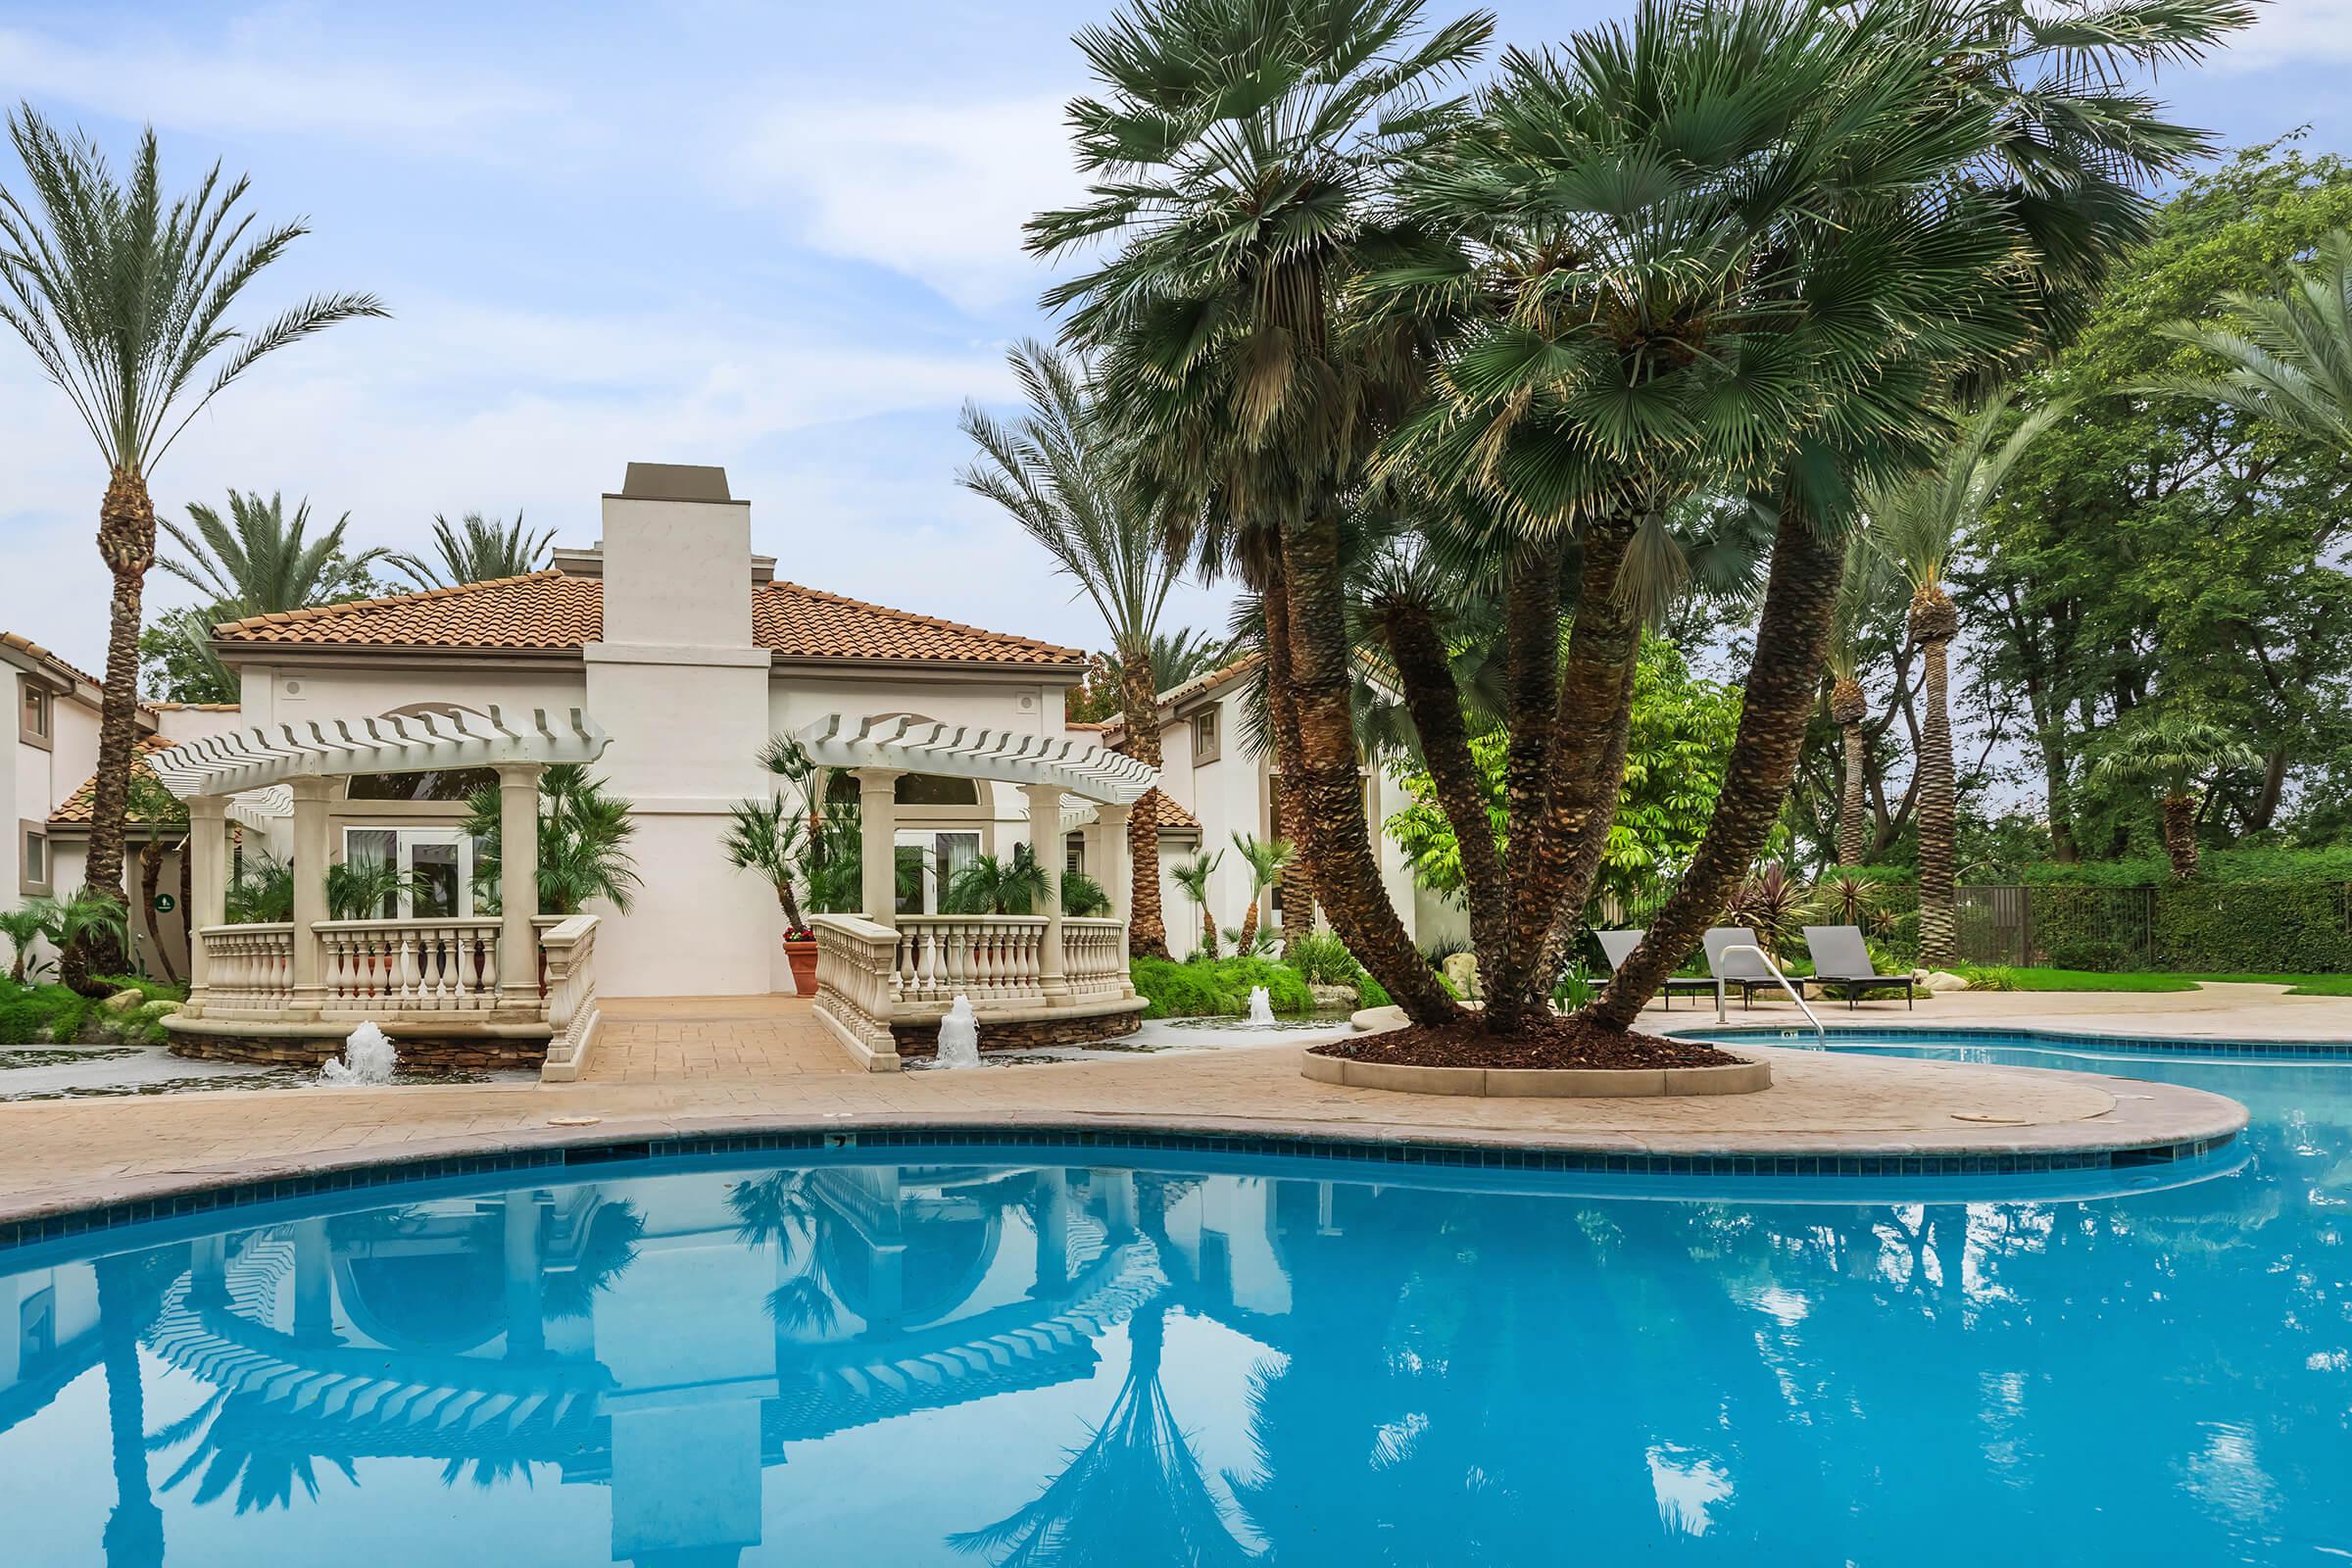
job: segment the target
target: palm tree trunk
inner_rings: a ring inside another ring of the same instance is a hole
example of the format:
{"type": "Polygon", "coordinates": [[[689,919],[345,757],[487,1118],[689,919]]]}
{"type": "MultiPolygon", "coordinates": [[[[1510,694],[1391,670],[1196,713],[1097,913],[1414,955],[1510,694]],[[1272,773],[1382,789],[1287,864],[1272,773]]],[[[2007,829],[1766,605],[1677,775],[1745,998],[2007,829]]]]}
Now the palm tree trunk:
{"type": "Polygon", "coordinates": [[[1201,941],[1201,951],[1211,960],[1218,958],[1221,952],[1216,924],[1210,905],[1204,898],[1200,906],[1202,936],[1201,941]]]}
{"type": "Polygon", "coordinates": [[[102,1547],[107,1568],[160,1568],[165,1556],[163,1518],[153,1499],[147,1460],[143,1388],[137,1355],[138,1322],[134,1261],[126,1255],[102,1259],[97,1266],[99,1328],[117,1502],[103,1530],[102,1547]]]}
{"type": "Polygon", "coordinates": [[[1296,709],[1299,772],[1286,775],[1286,792],[1298,796],[1319,896],[1339,936],[1415,1023],[1434,1026],[1458,1020],[1462,1012],[1415,948],[1383,883],[1366,817],[1349,688],[1349,644],[1337,521],[1327,511],[1282,529],[1282,586],[1289,625],[1288,644],[1269,641],[1269,663],[1288,662],[1287,675],[1296,709]]]}
{"type": "MultiPolygon", "coordinates": [[[[1129,814],[1128,831],[1131,875],[1129,947],[1131,955],[1164,959],[1169,956],[1162,906],[1156,802],[1147,796],[1129,814]]],[[[1126,754],[1156,770],[1163,757],[1157,714],[1157,696],[1147,648],[1121,650],[1121,699],[1126,754]]]]}
{"type": "Polygon", "coordinates": [[[1842,789],[1838,825],[1838,850],[1839,866],[1849,869],[1861,866],[1864,857],[1866,746],[1860,721],[1842,723],[1843,768],[1842,789]]]}
{"type": "MultiPolygon", "coordinates": [[[[1281,791],[1277,833],[1291,842],[1294,851],[1281,875],[1285,934],[1301,934],[1313,928],[1316,886],[1311,858],[1310,828],[1299,795],[1287,787],[1281,791]]],[[[1276,759],[1286,778],[1297,778],[1304,770],[1298,742],[1296,703],[1289,684],[1287,660],[1279,662],[1269,655],[1264,664],[1268,710],[1276,736],[1276,759]]],[[[1268,647],[1288,646],[1287,595],[1277,567],[1259,586],[1268,647]]]]}
{"type": "Polygon", "coordinates": [[[157,921],[156,905],[165,851],[159,829],[152,829],[139,855],[143,921],[155,954],[156,961],[168,983],[178,985],[179,979],[157,921]]]}
{"type": "Polygon", "coordinates": [[[1946,968],[1958,960],[1954,902],[1955,823],[1954,773],[1948,705],[1947,641],[1937,637],[1924,643],[1923,719],[1919,759],[1922,780],[1918,818],[1919,836],[1920,962],[1929,969],[1946,968]]]}
{"type": "Polygon", "coordinates": [[[1440,808],[1455,835],[1461,858],[1471,938],[1485,967],[1490,956],[1498,956],[1508,937],[1504,874],[1492,824],[1488,787],[1473,759],[1459,692],[1446,660],[1446,649],[1430,612],[1417,605],[1391,608],[1383,621],[1394,668],[1440,808]]]}
{"type": "Polygon", "coordinates": [[[2195,819],[2196,800],[2192,795],[2167,794],[2162,801],[2162,831],[2166,851],[2175,878],[2184,880],[2195,876],[2199,860],[2195,819]]]}
{"type": "Polygon", "coordinates": [[[1529,1022],[1531,993],[1549,989],[1535,972],[1551,927],[1554,890],[1564,881],[1569,849],[1557,832],[1550,808],[1556,786],[1562,597],[1560,547],[1518,551],[1508,567],[1504,589],[1504,634],[1507,659],[1505,708],[1510,734],[1503,776],[1508,838],[1504,896],[1507,913],[1506,939],[1494,951],[1479,953],[1484,1024],[1490,1032],[1514,1033],[1529,1022]]]}
{"type": "Polygon", "coordinates": [[[1246,956],[1254,947],[1259,917],[1260,906],[1258,897],[1253,893],[1239,930],[1239,952],[1246,956]]]}
{"type": "Polygon", "coordinates": [[[1785,499],[1735,743],[1707,832],[1675,891],[1652,919],[1645,937],[1583,1016],[1595,1025],[1624,1031],[1717,916],[1762,848],[1785,802],[1817,697],[1844,553],[1826,544],[1792,499],[1785,499]]]}
{"type": "MultiPolygon", "coordinates": [[[[108,650],[103,686],[98,754],[84,877],[86,889],[121,904],[126,901],[123,882],[129,775],[136,749],[138,650],[144,577],[154,559],[156,528],[153,505],[142,473],[131,466],[115,468],[102,508],[97,544],[113,579],[108,650]]],[[[128,965],[118,939],[85,928],[85,933],[60,960],[60,978],[83,995],[96,994],[93,977],[120,972],[128,965]]]]}

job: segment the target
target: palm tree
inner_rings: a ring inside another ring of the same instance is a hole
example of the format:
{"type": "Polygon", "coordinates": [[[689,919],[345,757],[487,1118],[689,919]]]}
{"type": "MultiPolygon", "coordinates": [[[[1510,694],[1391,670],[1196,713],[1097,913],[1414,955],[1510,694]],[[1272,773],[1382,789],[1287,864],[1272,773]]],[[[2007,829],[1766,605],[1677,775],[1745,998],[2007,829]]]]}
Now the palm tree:
{"type": "MultiPolygon", "coordinates": [[[[1233,656],[1233,644],[1193,627],[1182,627],[1172,633],[1155,631],[1151,638],[1148,662],[1149,678],[1154,693],[1167,692],[1219,667],[1233,656]]],[[[1125,662],[1116,648],[1103,656],[1103,668],[1124,696],[1128,679],[1125,662]]]]}
{"type": "Polygon", "coordinates": [[[2222,296],[2223,315],[2218,321],[2178,323],[2165,329],[2167,335],[2213,353],[2227,368],[2219,377],[2183,376],[2152,389],[2210,399],[2289,433],[2305,436],[2343,452],[2352,452],[2352,232],[2339,229],[2322,239],[2311,262],[2291,265],[2274,275],[2268,295],[2234,290],[2222,296]]]}
{"type": "Polygon", "coordinates": [[[367,568],[386,554],[379,548],[349,556],[343,548],[350,515],[347,512],[324,536],[308,538],[309,505],[302,501],[290,521],[284,514],[281,498],[229,490],[228,520],[203,503],[190,503],[186,529],[167,518],[158,522],[186,558],[163,557],[156,565],[194,587],[204,599],[197,608],[164,612],[141,640],[143,656],[164,664],[169,695],[185,700],[235,701],[239,680],[212,652],[211,629],[220,622],[365,598],[376,589],[367,568]],[[197,672],[192,681],[180,672],[197,672]]]}
{"type": "Polygon", "coordinates": [[[1273,886],[1292,858],[1293,847],[1290,841],[1280,838],[1262,840],[1236,831],[1231,837],[1236,851],[1248,865],[1250,877],[1250,896],[1237,938],[1239,951],[1248,955],[1255,950],[1259,920],[1260,899],[1265,890],[1273,886]]]}
{"type": "Polygon", "coordinates": [[[1170,876],[1198,907],[1201,931],[1200,954],[1211,959],[1219,957],[1217,927],[1210,909],[1210,881],[1222,858],[1222,851],[1213,856],[1203,854],[1171,867],[1170,876]]]}
{"type": "MultiPolygon", "coordinates": [[[[962,486],[1004,508],[1054,558],[1057,569],[1077,581],[1110,631],[1128,755],[1156,769],[1162,759],[1152,656],[1160,616],[1181,564],[1162,550],[1159,528],[1121,467],[1118,444],[1099,414],[1088,366],[1033,341],[1024,341],[1007,358],[1028,402],[1028,413],[1008,425],[967,403],[960,427],[980,450],[981,459],[957,475],[962,486]]],[[[1129,813],[1128,834],[1133,876],[1130,908],[1132,952],[1164,958],[1168,951],[1159,898],[1158,816],[1148,805],[1129,813]]]]}
{"type": "Polygon", "coordinates": [[[1841,794],[1837,825],[1838,863],[1847,869],[1861,865],[1863,858],[1867,742],[1862,729],[1869,712],[1868,698],[1859,678],[1867,656],[1867,638],[1883,607],[1886,578],[1885,560],[1862,535],[1849,544],[1833,620],[1828,663],[1832,680],[1828,713],[1840,732],[1842,759],[1841,794]]]}
{"type": "MultiPolygon", "coordinates": [[[[48,379],[64,393],[99,447],[111,474],[99,514],[98,549],[114,582],[85,885],[102,897],[122,903],[128,780],[137,743],[138,640],[145,576],[155,558],[157,525],[149,484],[154,469],[191,419],[263,357],[338,321],[389,314],[372,294],[315,294],[252,331],[229,324],[228,314],[250,284],[308,230],[300,221],[253,229],[253,214],[238,211],[248,186],[242,176],[223,184],[218,163],[187,195],[168,199],[161,187],[158,143],[152,128],[143,131],[126,179],[120,179],[93,140],[77,132],[69,139],[25,104],[9,117],[9,132],[26,173],[24,190],[0,187],[0,317],[24,339],[48,379]]],[[[121,967],[122,948],[75,946],[60,962],[68,981],[121,967]]]]}
{"type": "Polygon", "coordinates": [[[520,510],[511,525],[477,511],[467,512],[457,526],[437,513],[433,526],[434,551],[431,558],[411,552],[390,553],[387,563],[423,590],[526,574],[542,568],[552,550],[554,530],[526,533],[520,510]]]}
{"type": "MultiPolygon", "coordinates": [[[[540,780],[537,888],[539,911],[548,914],[573,914],[590,899],[601,899],[625,915],[642,879],[626,847],[636,831],[626,801],[610,793],[603,780],[589,774],[581,763],[547,765],[540,780]]],[[[482,843],[475,858],[474,881],[479,892],[496,893],[501,875],[501,804],[496,786],[486,786],[470,794],[466,831],[482,843]]]]}
{"type": "Polygon", "coordinates": [[[1410,397],[1409,333],[1353,333],[1346,295],[1371,249],[1385,175],[1400,152],[1451,113],[1434,98],[1474,64],[1494,25],[1484,11],[1424,34],[1421,0],[1269,0],[1262,4],[1133,0],[1109,23],[1076,34],[1103,92],[1068,106],[1078,162],[1093,183],[1082,205],[1040,215],[1028,226],[1029,249],[1042,256],[1116,242],[1108,258],[1046,294],[1048,309],[1067,312],[1065,338],[1101,353],[1097,384],[1152,493],[1163,499],[1169,553],[1193,550],[1207,569],[1238,571],[1264,606],[1271,703],[1286,793],[1298,801],[1303,853],[1332,924],[1417,1019],[1451,1019],[1458,1010],[1419,956],[1385,890],[1364,811],[1351,718],[1346,613],[1337,574],[1339,530],[1388,409],[1410,397]]]}
{"type": "Polygon", "coordinates": [[[1876,548],[1911,587],[1907,635],[1923,656],[1919,817],[1920,961],[1931,968],[1945,968],[1958,960],[1954,900],[1956,808],[1948,693],[1948,648],[1959,629],[1958,612],[1942,581],[1955,549],[2025,450],[2069,410],[2061,401],[2028,414],[1995,448],[1995,438],[2010,420],[2010,400],[1997,397],[1964,425],[1960,438],[1940,466],[1874,492],[1868,500],[1876,548]]]}
{"type": "MultiPolygon", "coordinates": [[[[37,912],[38,931],[64,956],[77,951],[126,954],[131,940],[126,904],[85,887],[64,898],[42,897],[25,901],[24,909],[37,912]]],[[[116,988],[108,981],[122,971],[70,973],[61,958],[59,978],[80,995],[104,998],[116,988]]],[[[24,951],[19,948],[20,961],[24,951]]]]}
{"type": "Polygon", "coordinates": [[[721,850],[735,868],[759,873],[773,886],[789,933],[807,929],[795,887],[808,844],[808,817],[777,793],[766,798],[738,801],[730,808],[730,823],[721,840],[721,850]]]}
{"type": "Polygon", "coordinates": [[[2162,837],[2176,879],[2188,879],[2197,869],[2196,814],[2201,782],[2226,769],[2258,767],[2262,760],[2252,747],[2195,713],[2169,710],[2125,726],[2095,760],[2088,775],[2093,785],[2114,789],[2154,789],[2160,796],[2162,837]]]}
{"type": "Polygon", "coordinates": [[[11,944],[12,957],[11,981],[19,985],[26,984],[35,943],[48,934],[48,911],[41,906],[41,901],[35,900],[12,909],[0,910],[0,936],[5,936],[11,944]]]}

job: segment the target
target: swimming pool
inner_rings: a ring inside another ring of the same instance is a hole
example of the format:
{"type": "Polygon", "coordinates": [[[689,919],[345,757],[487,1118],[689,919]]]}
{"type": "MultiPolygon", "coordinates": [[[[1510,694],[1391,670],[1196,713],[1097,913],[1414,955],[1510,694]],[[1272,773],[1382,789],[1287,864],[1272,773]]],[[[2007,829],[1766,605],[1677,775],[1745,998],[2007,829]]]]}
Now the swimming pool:
{"type": "Polygon", "coordinates": [[[1911,1041],[1882,1049],[2081,1068],[2213,1088],[2249,1105],[2242,1166],[2210,1179],[2096,1200],[1840,1200],[1824,1177],[1797,1202],[1731,1182],[1704,1199],[1463,1177],[1268,1157],[1119,1164],[1071,1150],[943,1149],[734,1168],[630,1165],[416,1184],[220,1212],[0,1253],[0,1559],[15,1564],[1007,1562],[1530,1563],[2341,1562],[2352,1549],[2352,1063],[2057,1050],[2046,1042],[1911,1041]]]}

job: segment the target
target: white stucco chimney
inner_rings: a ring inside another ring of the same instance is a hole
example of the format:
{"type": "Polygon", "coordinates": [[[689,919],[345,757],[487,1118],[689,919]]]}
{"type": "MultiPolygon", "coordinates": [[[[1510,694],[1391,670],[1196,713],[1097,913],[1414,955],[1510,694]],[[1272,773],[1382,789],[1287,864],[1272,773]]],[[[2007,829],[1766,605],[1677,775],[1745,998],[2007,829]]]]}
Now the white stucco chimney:
{"type": "Polygon", "coordinates": [[[599,989],[612,995],[737,995],[767,992],[780,921],[771,890],[728,866],[717,846],[732,803],[764,789],[756,759],[767,733],[769,655],[753,641],[750,504],[732,498],[720,467],[630,463],[621,492],[603,497],[603,640],[585,648],[588,710],[613,738],[598,768],[630,803],[637,829],[631,850],[643,881],[633,911],[599,940],[599,989]]]}

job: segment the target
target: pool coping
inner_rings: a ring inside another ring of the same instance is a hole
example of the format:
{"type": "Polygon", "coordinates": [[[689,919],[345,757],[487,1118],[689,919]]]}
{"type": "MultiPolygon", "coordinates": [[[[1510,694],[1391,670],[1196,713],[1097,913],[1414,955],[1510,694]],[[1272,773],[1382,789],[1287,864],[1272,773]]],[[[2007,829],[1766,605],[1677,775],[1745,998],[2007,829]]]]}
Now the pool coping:
{"type": "MultiPolygon", "coordinates": [[[[2090,1047],[2136,1052],[2152,1055],[2277,1056],[2299,1059],[2352,1061],[2352,1041],[2303,1038],[2209,1037],[2190,1035],[2150,1035],[2093,1028],[2056,1028],[2038,1025],[1959,1024],[1880,1017],[1865,1021],[1824,1022],[1825,1036],[1899,1034],[1928,1037],[1936,1044],[1993,1044],[2022,1042],[2062,1048],[2090,1047]]],[[[1744,1041],[1758,1044],[1793,1041],[1802,1050],[1811,1026],[1783,1023],[1733,1022],[1696,1027],[1669,1026],[1658,1032],[1675,1038],[1744,1041]]]]}
{"type": "Polygon", "coordinates": [[[1779,1130],[1768,1137],[1723,1132],[1625,1134],[1074,1110],[773,1112],[619,1117],[585,1126],[543,1125],[334,1151],[259,1154],[221,1165],[91,1178],[0,1197],[0,1249],[311,1193],[532,1168],[578,1168],[643,1158],[820,1149],[871,1142],[874,1147],[1013,1144],[1300,1155],[1361,1170],[1396,1164],[1556,1173],[1722,1178],[2005,1177],[2171,1165],[2211,1155],[2234,1142],[2249,1118],[2239,1102],[2204,1090],[2070,1072],[2095,1081],[2115,1102],[2104,1114],[2064,1122],[1965,1124],[1948,1131],[1779,1130]],[[2109,1086],[2130,1082],[2126,1099],[2109,1086]]]}

